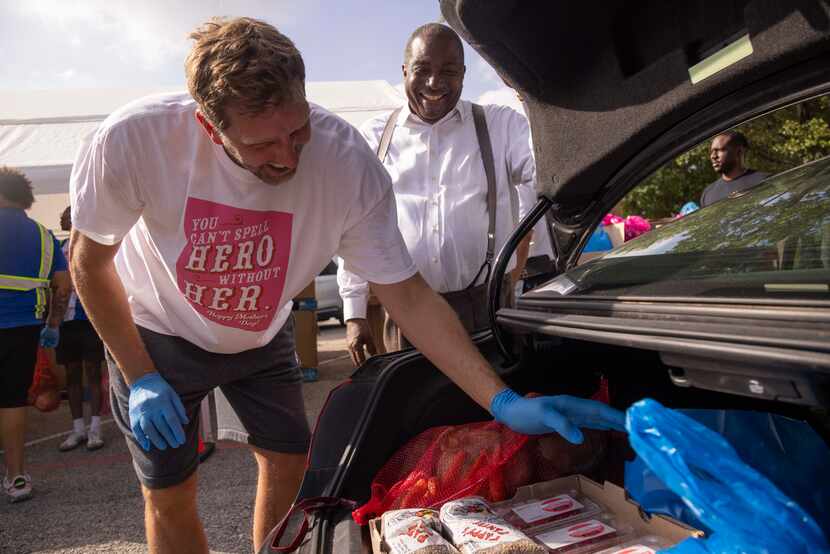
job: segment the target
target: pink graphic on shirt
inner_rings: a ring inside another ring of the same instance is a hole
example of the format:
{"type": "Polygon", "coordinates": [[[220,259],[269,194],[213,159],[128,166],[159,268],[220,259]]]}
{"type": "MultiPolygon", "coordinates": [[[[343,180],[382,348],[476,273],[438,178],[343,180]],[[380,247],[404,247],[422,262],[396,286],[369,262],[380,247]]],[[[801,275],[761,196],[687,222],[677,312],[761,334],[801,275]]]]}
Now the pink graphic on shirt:
{"type": "Polygon", "coordinates": [[[237,208],[200,199],[188,198],[183,228],[188,241],[176,264],[178,286],[190,303],[202,316],[220,325],[253,331],[261,331],[268,328],[279,308],[278,304],[283,292],[290,251],[293,214],[274,211],[260,211],[237,208]]]}

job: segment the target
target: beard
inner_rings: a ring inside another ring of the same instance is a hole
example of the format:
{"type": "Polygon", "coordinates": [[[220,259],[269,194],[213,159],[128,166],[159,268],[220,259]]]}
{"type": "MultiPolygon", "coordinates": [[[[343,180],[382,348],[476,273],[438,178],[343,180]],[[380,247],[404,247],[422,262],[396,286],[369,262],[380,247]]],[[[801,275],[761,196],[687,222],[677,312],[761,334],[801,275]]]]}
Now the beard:
{"type": "Polygon", "coordinates": [[[721,164],[719,169],[717,171],[719,174],[724,175],[729,174],[736,166],[735,160],[724,160],[721,164]]]}

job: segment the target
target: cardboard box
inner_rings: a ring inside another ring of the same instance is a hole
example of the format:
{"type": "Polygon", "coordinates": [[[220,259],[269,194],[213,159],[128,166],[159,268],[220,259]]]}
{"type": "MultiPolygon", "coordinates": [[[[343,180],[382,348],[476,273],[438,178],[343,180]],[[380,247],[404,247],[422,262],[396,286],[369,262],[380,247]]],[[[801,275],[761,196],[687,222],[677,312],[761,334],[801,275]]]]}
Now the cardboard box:
{"type": "MultiPolygon", "coordinates": [[[[625,243],[625,231],[624,222],[620,222],[604,226],[603,227],[612,244],[612,248],[616,248],[625,243]]],[[[577,266],[608,253],[608,251],[600,251],[594,252],[582,253],[577,262],[577,266]]]]}
{"type": "MultiPolygon", "coordinates": [[[[294,321],[295,344],[301,367],[306,368],[317,368],[318,364],[317,338],[318,332],[316,310],[301,309],[293,311],[294,321]]],[[[296,304],[303,305],[303,300],[314,300],[316,295],[313,281],[295,297],[296,304]]]]}
{"type": "Polygon", "coordinates": [[[694,536],[703,536],[702,532],[661,514],[648,516],[636,502],[629,498],[625,490],[617,485],[607,481],[602,485],[584,476],[575,475],[554,480],[521,487],[517,490],[516,494],[509,502],[529,501],[566,493],[571,490],[575,490],[606,508],[620,522],[631,526],[637,535],[656,535],[664,538],[675,544],[694,536]]]}
{"type": "Polygon", "coordinates": [[[300,366],[304,368],[317,368],[318,364],[317,336],[318,330],[316,315],[316,311],[294,311],[293,313],[295,320],[295,343],[297,354],[300,360],[300,366]]]}
{"type": "Polygon", "coordinates": [[[621,245],[625,242],[625,226],[624,222],[616,223],[604,226],[604,229],[608,235],[614,248],[616,248],[621,245]]]}
{"type": "MultiPolygon", "coordinates": [[[[520,487],[513,498],[505,502],[523,502],[567,493],[575,490],[606,508],[620,523],[624,523],[633,528],[636,536],[653,535],[663,537],[674,545],[688,538],[704,536],[702,532],[663,515],[646,515],[638,504],[629,498],[624,489],[610,482],[601,485],[586,477],[579,475],[575,475],[536,484],[520,487]]],[[[382,539],[381,518],[376,518],[368,522],[373,554],[389,554],[389,550],[382,539]]]]}
{"type": "Polygon", "coordinates": [[[389,554],[389,550],[382,537],[382,520],[380,517],[369,520],[369,529],[373,554],[389,554]]]}

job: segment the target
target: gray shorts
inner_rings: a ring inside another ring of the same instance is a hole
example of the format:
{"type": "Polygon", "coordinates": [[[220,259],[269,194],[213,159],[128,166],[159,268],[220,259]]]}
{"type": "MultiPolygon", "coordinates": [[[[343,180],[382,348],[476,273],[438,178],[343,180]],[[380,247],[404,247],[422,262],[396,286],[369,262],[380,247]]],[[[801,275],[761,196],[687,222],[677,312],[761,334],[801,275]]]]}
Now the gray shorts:
{"type": "Polygon", "coordinates": [[[305,453],[309,447],[310,436],[302,394],[302,376],[294,349],[293,318],[290,318],[271,342],[263,347],[234,354],[217,354],[206,351],[179,337],[164,335],[139,327],[139,332],[146,348],[158,371],[179,395],[186,410],[189,422],[185,427],[186,441],[182,446],[161,451],[154,447],[146,452],[135,440],[129,424],[129,390],[118,367],[108,352],[106,356],[110,375],[110,393],[114,419],[126,438],[137,476],[144,486],[155,489],[170,487],[185,481],[198,467],[199,410],[202,399],[215,388],[219,387],[216,397],[218,438],[238,441],[266,450],[285,453],[305,453]]]}

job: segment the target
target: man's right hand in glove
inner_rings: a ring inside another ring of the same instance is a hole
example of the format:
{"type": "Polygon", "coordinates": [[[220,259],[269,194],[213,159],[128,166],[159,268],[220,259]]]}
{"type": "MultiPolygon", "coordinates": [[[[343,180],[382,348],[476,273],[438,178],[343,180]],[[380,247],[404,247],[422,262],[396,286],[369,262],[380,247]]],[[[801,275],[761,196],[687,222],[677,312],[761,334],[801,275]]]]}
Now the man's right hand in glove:
{"type": "Polygon", "coordinates": [[[377,352],[367,319],[359,318],[355,318],[347,320],[346,327],[346,337],[347,347],[351,356],[354,366],[357,367],[365,362],[367,358],[364,347],[370,356],[374,356],[377,352]]]}
{"type": "Polygon", "coordinates": [[[625,414],[601,402],[566,395],[533,397],[529,398],[520,396],[509,388],[506,388],[493,397],[490,409],[495,419],[517,432],[530,435],[544,434],[557,432],[572,444],[579,444],[583,442],[583,436],[580,427],[599,430],[610,430],[625,431],[625,414]]]}
{"type": "Polygon", "coordinates": [[[168,447],[175,448],[185,443],[185,435],[183,427],[188,421],[184,407],[178,395],[158,372],[152,372],[141,377],[130,385],[129,408],[130,425],[136,439],[143,449],[149,451],[151,444],[160,450],[164,450],[168,447]]]}

